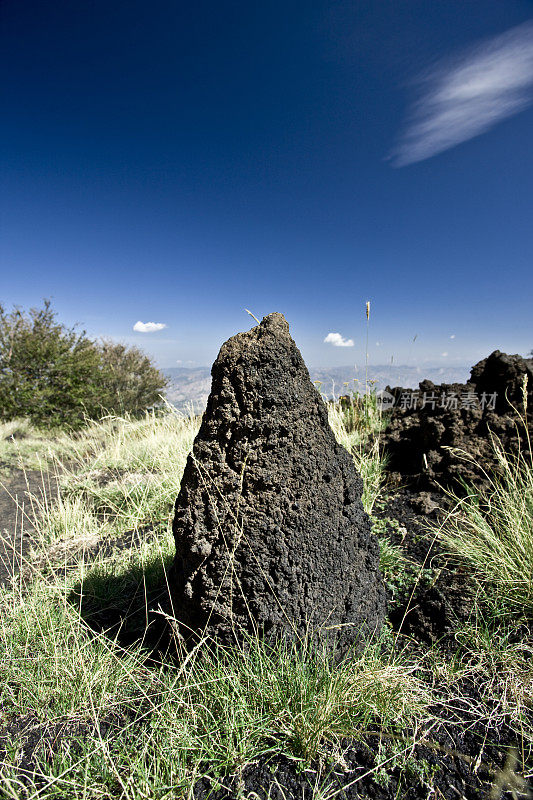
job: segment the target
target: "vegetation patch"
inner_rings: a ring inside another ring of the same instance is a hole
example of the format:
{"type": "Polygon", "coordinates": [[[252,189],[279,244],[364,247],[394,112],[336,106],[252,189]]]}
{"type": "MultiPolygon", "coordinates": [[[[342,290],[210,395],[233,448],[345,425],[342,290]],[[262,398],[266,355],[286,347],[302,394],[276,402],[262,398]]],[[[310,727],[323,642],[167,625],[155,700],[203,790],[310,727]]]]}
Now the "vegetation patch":
{"type": "MultiPolygon", "coordinates": [[[[514,614],[525,614],[531,619],[533,615],[533,465],[530,447],[529,456],[520,453],[513,455],[507,454],[496,439],[493,445],[499,469],[486,475],[486,488],[476,491],[465,484],[464,497],[450,491],[448,497],[453,503],[453,508],[442,525],[435,529],[435,533],[454,561],[467,565],[487,603],[499,613],[514,614]]],[[[472,461],[468,454],[458,453],[463,460],[472,461]]]]}
{"type": "MultiPolygon", "coordinates": [[[[524,579],[518,602],[486,577],[468,551],[458,538],[455,550],[414,512],[407,516],[408,499],[388,496],[378,446],[369,439],[379,433],[379,425],[350,431],[342,426],[343,411],[332,406],[329,414],[339,441],[349,445],[360,467],[366,458],[374,467],[361,470],[381,547],[381,565],[390,598],[390,622],[361,652],[349,652],[341,661],[308,640],[274,645],[249,637],[241,647],[224,647],[205,639],[191,652],[182,652],[166,580],[175,549],[169,521],[181,474],[199,422],[171,412],[149,414],[141,419],[114,416],[86,426],[64,444],[64,462],[56,453],[49,463],[62,467],[57,499],[35,497],[35,527],[27,557],[33,567],[31,582],[20,572],[0,590],[0,777],[6,798],[206,798],[268,797],[307,798],[423,798],[453,795],[466,797],[527,797],[533,739],[533,638],[524,579]],[[465,615],[450,615],[447,631],[427,642],[420,626],[404,624],[442,594],[447,603],[455,590],[463,597],[466,584],[473,588],[465,615]],[[68,550],[67,544],[85,539],[86,548],[68,550]]],[[[531,508],[525,500],[530,473],[527,463],[494,486],[490,506],[479,497],[484,523],[505,545],[508,522],[530,532],[531,508]]],[[[454,517],[441,517],[438,530],[454,533],[454,517]]]]}
{"type": "Polygon", "coordinates": [[[104,413],[119,413],[142,414],[146,408],[161,402],[161,394],[166,385],[166,379],[145,354],[137,348],[105,340],[99,342],[89,339],[85,333],[59,323],[49,301],[45,301],[42,308],[32,308],[27,312],[15,307],[9,314],[0,304],[0,419],[10,422],[19,418],[29,418],[32,424],[40,428],[81,428],[86,420],[98,418],[104,413]]]}

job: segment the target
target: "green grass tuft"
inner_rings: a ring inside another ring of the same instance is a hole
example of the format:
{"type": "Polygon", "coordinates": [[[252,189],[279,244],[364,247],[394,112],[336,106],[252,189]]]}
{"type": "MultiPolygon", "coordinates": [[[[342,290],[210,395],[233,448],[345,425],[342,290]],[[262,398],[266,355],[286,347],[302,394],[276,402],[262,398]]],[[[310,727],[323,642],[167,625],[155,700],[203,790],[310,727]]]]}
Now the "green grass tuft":
{"type": "MultiPolygon", "coordinates": [[[[495,439],[493,445],[500,470],[486,476],[489,488],[479,492],[467,488],[466,496],[448,492],[455,506],[441,526],[433,528],[443,546],[451,556],[466,565],[487,601],[498,613],[524,613],[533,618],[533,462],[522,454],[514,456],[505,453],[499,443],[495,439]]],[[[468,454],[457,454],[468,460],[472,460],[468,454]]]]}

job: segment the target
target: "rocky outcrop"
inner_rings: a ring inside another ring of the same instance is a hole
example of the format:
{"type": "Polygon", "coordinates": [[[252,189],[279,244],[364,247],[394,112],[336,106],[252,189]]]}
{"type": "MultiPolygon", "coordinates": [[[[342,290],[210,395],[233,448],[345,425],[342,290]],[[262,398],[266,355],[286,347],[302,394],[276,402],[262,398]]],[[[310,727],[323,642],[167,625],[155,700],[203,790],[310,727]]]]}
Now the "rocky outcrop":
{"type": "Polygon", "coordinates": [[[212,387],[203,421],[187,463],[175,509],[174,529],[176,555],[171,577],[175,610],[183,636],[204,630],[223,642],[230,642],[247,630],[267,636],[301,637],[310,629],[343,649],[359,639],[363,631],[375,630],[384,615],[384,593],[378,567],[378,546],[361,503],[362,482],[355,470],[352,458],[336,441],[329,426],[326,407],[314,385],[282,314],[271,314],[250,331],[233,336],[222,347],[212,369],[212,387]]]}
{"type": "Polygon", "coordinates": [[[407,483],[416,489],[433,491],[440,486],[460,488],[464,482],[479,489],[487,489],[489,485],[487,475],[498,468],[493,445],[493,437],[497,437],[505,451],[516,454],[519,450],[527,456],[529,445],[525,422],[524,396],[531,412],[533,405],[533,360],[516,355],[508,355],[497,350],[472,368],[470,380],[465,384],[444,384],[436,385],[429,381],[422,381],[417,392],[400,388],[388,389],[396,399],[388,427],[383,436],[383,446],[389,457],[389,468],[398,483],[407,483]],[[465,460],[450,447],[468,453],[471,459],[465,460]]]}

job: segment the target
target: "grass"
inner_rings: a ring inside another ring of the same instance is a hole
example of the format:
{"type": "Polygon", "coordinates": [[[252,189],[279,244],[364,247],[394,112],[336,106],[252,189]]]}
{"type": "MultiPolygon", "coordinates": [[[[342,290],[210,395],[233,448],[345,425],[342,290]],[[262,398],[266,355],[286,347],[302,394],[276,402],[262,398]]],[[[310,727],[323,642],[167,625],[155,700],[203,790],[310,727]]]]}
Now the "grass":
{"type": "MultiPolygon", "coordinates": [[[[454,557],[463,556],[480,591],[469,621],[456,631],[457,647],[453,654],[436,646],[422,650],[385,629],[359,653],[350,653],[340,662],[309,641],[297,648],[287,642],[271,646],[251,637],[245,649],[225,648],[207,640],[177,661],[160,651],[150,657],[150,631],[173,630],[173,609],[165,604],[165,583],[175,547],[169,523],[183,468],[200,420],[168,412],[143,419],[111,418],[90,425],[76,436],[47,449],[46,439],[38,439],[50,466],[61,465],[59,500],[34,499],[36,535],[30,559],[47,565],[29,585],[21,576],[0,592],[0,781],[6,798],[119,798],[126,800],[188,798],[196,781],[203,778],[212,786],[226,785],[231,774],[237,788],[246,766],[282,755],[304,773],[311,763],[342,766],[346,741],[361,741],[371,754],[370,772],[382,786],[399,773],[398,798],[414,779],[431,784],[434,769],[414,755],[417,742],[437,751],[448,730],[485,726],[490,735],[506,725],[519,743],[517,770],[527,770],[528,753],[533,745],[531,656],[533,641],[522,631],[533,572],[523,573],[519,603],[512,588],[514,617],[499,618],[484,605],[490,571],[478,567],[487,554],[458,539],[454,557]],[[72,556],[67,544],[83,541],[88,547],[72,556]],[[10,724],[10,738],[2,743],[1,730],[10,724]]],[[[370,513],[384,493],[384,462],[377,443],[383,422],[369,396],[346,407],[329,406],[330,423],[339,442],[352,454],[363,478],[365,507],[370,513]]],[[[493,553],[514,564],[517,557],[508,555],[519,530],[525,544],[531,541],[531,510],[526,489],[531,486],[531,468],[508,461],[509,475],[495,482],[489,504],[478,498],[476,507],[492,533],[479,539],[492,544],[493,553]]],[[[392,593],[414,585],[421,575],[400,543],[392,543],[382,521],[376,520],[373,527],[380,537],[382,570],[392,593]]],[[[442,528],[449,536],[468,519],[470,496],[442,528]]],[[[503,608],[509,600],[507,579],[497,589],[503,608]]],[[[19,463],[25,456],[14,438],[2,446],[18,451],[19,463]]],[[[333,800],[319,784],[313,794],[319,800],[333,800]]],[[[29,441],[37,434],[24,427],[29,441]]],[[[480,764],[486,759],[481,745],[480,764]]]]}
{"type": "Polygon", "coordinates": [[[372,518],[372,527],[374,534],[378,537],[380,556],[380,569],[389,595],[391,607],[406,599],[406,593],[421,585],[426,586],[434,580],[438,571],[431,567],[431,562],[421,565],[408,556],[402,541],[407,534],[406,528],[399,523],[397,519],[380,516],[372,518]],[[391,542],[390,534],[401,535],[400,543],[391,542]]]}
{"type": "MultiPolygon", "coordinates": [[[[40,586],[21,604],[8,596],[1,624],[0,701],[4,716],[12,719],[34,713],[33,724],[42,734],[41,774],[29,778],[32,796],[77,797],[82,786],[85,797],[176,797],[203,768],[222,780],[227,773],[237,773],[260,757],[282,753],[303,765],[321,753],[332,756],[344,736],[362,734],[371,724],[391,733],[422,721],[430,697],[398,655],[393,661],[383,653],[379,642],[371,643],[364,652],[336,666],[331,656],[311,646],[297,649],[281,643],[273,649],[251,638],[246,653],[205,643],[180,664],[174,662],[146,667],[140,645],[124,650],[106,636],[90,631],[58,585],[54,588],[53,603],[40,586]],[[77,722],[85,736],[66,745],[52,762],[46,760],[46,731],[77,722]],[[112,716],[120,720],[120,728],[102,735],[101,730],[112,716]]],[[[18,797],[21,789],[17,758],[21,745],[14,738],[1,770],[8,797],[18,797]]]]}
{"type": "Polygon", "coordinates": [[[7,476],[12,469],[20,468],[39,471],[47,468],[58,458],[65,460],[69,458],[75,447],[74,438],[65,433],[58,433],[52,437],[49,431],[42,431],[31,424],[28,420],[23,419],[6,422],[0,422],[0,475],[7,476]]]}
{"type": "MultiPolygon", "coordinates": [[[[67,517],[69,508],[74,517],[85,512],[106,531],[111,522],[115,533],[147,527],[165,529],[178,491],[186,459],[199,426],[199,418],[187,417],[169,407],[166,413],[150,413],[140,420],[128,418],[112,417],[93,423],[74,440],[71,447],[69,462],[61,466],[61,494],[62,516],[67,517]]],[[[48,511],[45,515],[37,514],[37,523],[50,536],[63,535],[65,524],[55,525],[48,511]]]]}
{"type": "MultiPolygon", "coordinates": [[[[488,487],[479,493],[466,486],[466,496],[448,492],[454,506],[442,525],[434,529],[441,543],[448,551],[451,557],[467,566],[489,605],[494,608],[496,613],[524,614],[533,619],[533,465],[531,454],[527,457],[522,453],[513,456],[505,453],[498,441],[494,439],[493,446],[499,467],[498,471],[486,475],[488,487]]],[[[466,460],[472,460],[468,454],[459,452],[458,456],[466,460]]]]}
{"type": "Polygon", "coordinates": [[[352,455],[356,467],[363,480],[363,490],[362,499],[365,510],[370,514],[384,487],[386,459],[380,447],[379,434],[384,426],[384,420],[376,402],[375,395],[369,394],[362,396],[353,395],[348,403],[328,403],[328,417],[330,425],[337,440],[352,455]]]}
{"type": "Polygon", "coordinates": [[[34,498],[32,508],[32,515],[35,526],[36,535],[44,547],[52,545],[59,541],[66,541],[79,538],[91,540],[101,535],[106,529],[102,522],[98,519],[91,506],[82,496],[67,497],[60,493],[55,502],[50,502],[48,498],[34,498]]]}

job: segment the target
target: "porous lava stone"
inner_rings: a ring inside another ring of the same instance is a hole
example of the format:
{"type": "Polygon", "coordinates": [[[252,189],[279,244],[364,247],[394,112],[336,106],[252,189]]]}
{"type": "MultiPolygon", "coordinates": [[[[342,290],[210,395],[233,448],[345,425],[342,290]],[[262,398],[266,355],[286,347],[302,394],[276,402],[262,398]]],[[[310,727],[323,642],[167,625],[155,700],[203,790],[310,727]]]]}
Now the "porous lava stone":
{"type": "Polygon", "coordinates": [[[176,614],[184,637],[204,630],[223,643],[235,641],[245,631],[270,637],[303,637],[309,629],[330,645],[335,642],[339,652],[379,626],[384,616],[385,597],[379,567],[378,545],[361,502],[362,483],[349,453],[337,443],[328,423],[327,410],[311,379],[283,315],[272,313],[250,331],[231,337],[222,347],[212,369],[212,387],[202,424],[187,462],[175,508],[173,528],[177,551],[170,579],[176,614]]]}
{"type": "Polygon", "coordinates": [[[419,490],[439,491],[441,487],[462,491],[465,483],[479,490],[490,491],[490,476],[498,472],[499,466],[494,444],[498,442],[504,451],[516,457],[520,452],[527,462],[531,457],[529,448],[533,435],[530,421],[533,404],[533,360],[517,355],[508,355],[497,350],[472,368],[470,380],[465,384],[435,384],[428,380],[420,382],[417,405],[401,408],[401,397],[411,391],[396,387],[388,390],[397,398],[388,427],[382,437],[382,445],[388,457],[388,467],[397,483],[419,490]],[[420,403],[424,396],[431,399],[431,403],[420,403]],[[525,406],[529,406],[529,419],[525,406]]]}

